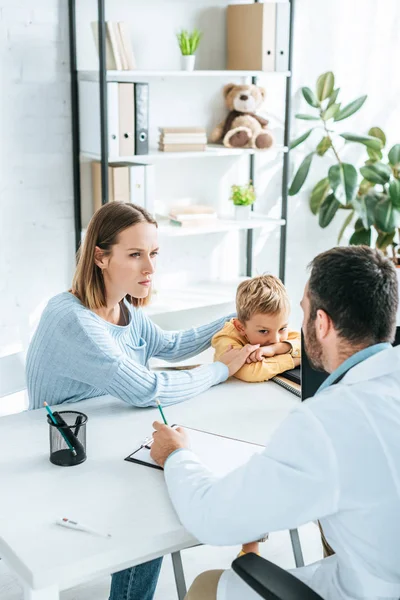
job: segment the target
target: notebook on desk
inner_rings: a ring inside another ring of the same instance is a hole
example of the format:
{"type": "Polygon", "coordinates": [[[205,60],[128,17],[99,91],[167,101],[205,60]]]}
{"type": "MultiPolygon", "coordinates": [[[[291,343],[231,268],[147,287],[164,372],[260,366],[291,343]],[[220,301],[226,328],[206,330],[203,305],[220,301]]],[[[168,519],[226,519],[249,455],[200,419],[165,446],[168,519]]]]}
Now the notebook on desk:
{"type": "MultiPolygon", "coordinates": [[[[185,431],[189,434],[190,448],[205,465],[217,476],[222,476],[226,474],[247,462],[256,452],[263,452],[264,446],[195,429],[185,427],[185,431]]],[[[162,468],[151,458],[150,453],[152,438],[147,438],[140,446],[125,459],[127,461],[162,470],[162,468]]]]}

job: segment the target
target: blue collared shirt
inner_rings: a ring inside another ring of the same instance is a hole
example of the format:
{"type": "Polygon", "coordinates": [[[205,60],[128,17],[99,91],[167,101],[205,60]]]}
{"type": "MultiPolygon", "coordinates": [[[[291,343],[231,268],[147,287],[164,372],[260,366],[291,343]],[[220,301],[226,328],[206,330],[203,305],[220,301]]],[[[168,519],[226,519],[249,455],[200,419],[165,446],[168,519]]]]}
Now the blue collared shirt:
{"type": "Polygon", "coordinates": [[[335,369],[321,385],[317,391],[317,394],[336,382],[340,377],[345,375],[345,373],[358,364],[378,353],[391,347],[390,343],[379,343],[363,349],[357,352],[344,361],[337,369],[335,369]]]}

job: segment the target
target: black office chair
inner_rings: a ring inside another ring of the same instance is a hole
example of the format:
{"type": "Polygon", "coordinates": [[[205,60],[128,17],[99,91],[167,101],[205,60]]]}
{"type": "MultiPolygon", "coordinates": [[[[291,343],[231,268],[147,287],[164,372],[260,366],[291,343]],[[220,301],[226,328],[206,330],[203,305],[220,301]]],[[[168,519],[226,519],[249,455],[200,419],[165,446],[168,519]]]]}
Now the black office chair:
{"type": "Polygon", "coordinates": [[[234,560],[232,566],[234,572],[262,598],[266,600],[322,600],[324,599],[305,584],[287,571],[279,567],[273,563],[253,553],[248,553],[234,560]]]}

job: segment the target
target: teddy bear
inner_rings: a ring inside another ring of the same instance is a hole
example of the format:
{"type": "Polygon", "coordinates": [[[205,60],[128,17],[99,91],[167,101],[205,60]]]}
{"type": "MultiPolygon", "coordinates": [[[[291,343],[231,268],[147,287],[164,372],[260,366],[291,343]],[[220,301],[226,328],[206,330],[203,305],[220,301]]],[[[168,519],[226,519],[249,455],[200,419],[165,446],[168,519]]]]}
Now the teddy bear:
{"type": "Polygon", "coordinates": [[[266,92],[264,88],[254,85],[236,85],[231,83],[224,86],[223,91],[226,105],[230,112],[224,121],[214,128],[210,136],[211,143],[221,143],[225,146],[231,148],[248,148],[267,149],[271,147],[274,141],[271,131],[268,128],[268,121],[255,113],[264,102],[266,92]]]}

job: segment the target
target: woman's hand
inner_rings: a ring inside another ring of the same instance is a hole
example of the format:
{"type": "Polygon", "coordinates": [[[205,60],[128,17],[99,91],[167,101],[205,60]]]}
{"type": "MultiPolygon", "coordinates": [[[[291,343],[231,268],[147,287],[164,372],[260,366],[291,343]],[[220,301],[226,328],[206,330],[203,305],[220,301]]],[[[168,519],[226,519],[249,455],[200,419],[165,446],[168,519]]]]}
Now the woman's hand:
{"type": "Polygon", "coordinates": [[[219,357],[219,361],[223,363],[228,367],[229,371],[229,376],[234,375],[246,362],[251,353],[255,351],[259,348],[259,344],[255,345],[248,344],[241,348],[234,348],[233,349],[231,345],[226,352],[219,357]]]}

